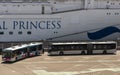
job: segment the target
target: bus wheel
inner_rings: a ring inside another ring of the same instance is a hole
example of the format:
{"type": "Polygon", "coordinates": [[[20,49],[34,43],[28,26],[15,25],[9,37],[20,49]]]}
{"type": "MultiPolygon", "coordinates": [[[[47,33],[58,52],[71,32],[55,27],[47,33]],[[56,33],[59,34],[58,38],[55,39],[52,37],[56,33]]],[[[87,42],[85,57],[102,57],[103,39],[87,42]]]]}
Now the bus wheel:
{"type": "Polygon", "coordinates": [[[59,55],[63,55],[65,53],[61,52],[60,51],[59,55]]]}
{"type": "Polygon", "coordinates": [[[38,56],[40,55],[40,52],[36,52],[35,55],[38,56]]]}
{"type": "Polygon", "coordinates": [[[84,55],[85,55],[85,51],[82,51],[81,54],[84,55]]]}
{"type": "Polygon", "coordinates": [[[104,49],[103,54],[107,54],[107,51],[105,50],[104,49]]]}
{"type": "Polygon", "coordinates": [[[15,60],[16,61],[19,59],[16,57],[15,60]]]}
{"type": "Polygon", "coordinates": [[[38,56],[38,53],[36,51],[35,55],[38,56]]]}

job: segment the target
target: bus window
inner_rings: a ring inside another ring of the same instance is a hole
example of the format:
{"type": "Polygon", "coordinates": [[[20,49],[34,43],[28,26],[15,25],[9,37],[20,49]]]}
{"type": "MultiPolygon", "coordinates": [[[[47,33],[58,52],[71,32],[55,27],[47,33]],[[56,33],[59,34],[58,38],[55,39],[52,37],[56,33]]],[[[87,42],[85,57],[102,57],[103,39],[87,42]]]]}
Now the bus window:
{"type": "Polygon", "coordinates": [[[34,46],[30,48],[30,51],[36,51],[36,46],[34,46]]]}
{"type": "Polygon", "coordinates": [[[108,47],[111,49],[115,49],[117,47],[115,46],[117,45],[113,44],[108,47]]]}
{"type": "Polygon", "coordinates": [[[14,53],[16,52],[12,52],[11,56],[12,55],[11,57],[14,58],[16,54],[14,53]]]}
{"type": "Polygon", "coordinates": [[[40,51],[42,49],[42,45],[39,45],[38,48],[40,51]]]}

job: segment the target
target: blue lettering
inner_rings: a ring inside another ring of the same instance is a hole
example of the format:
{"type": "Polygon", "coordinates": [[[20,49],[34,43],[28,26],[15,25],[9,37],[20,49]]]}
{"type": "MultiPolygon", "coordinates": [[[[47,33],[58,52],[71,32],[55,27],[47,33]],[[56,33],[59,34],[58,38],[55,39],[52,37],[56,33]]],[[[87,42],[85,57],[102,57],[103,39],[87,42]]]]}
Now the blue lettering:
{"type": "Polygon", "coordinates": [[[57,24],[58,27],[56,28],[59,29],[61,28],[61,21],[58,21],[57,24]]]}
{"type": "Polygon", "coordinates": [[[37,20],[35,25],[33,22],[30,22],[30,28],[31,30],[33,26],[36,30],[37,28],[37,20]]]}
{"type": "Polygon", "coordinates": [[[51,25],[51,21],[47,21],[46,24],[46,29],[51,29],[51,27],[50,27],[51,25]]]}
{"type": "Polygon", "coordinates": [[[25,29],[24,25],[24,21],[19,21],[19,29],[25,29]]]}
{"type": "Polygon", "coordinates": [[[52,25],[51,29],[55,29],[56,27],[56,21],[52,21],[52,25]]]}
{"type": "Polygon", "coordinates": [[[29,29],[29,21],[27,21],[26,24],[26,29],[29,29]]]}
{"type": "Polygon", "coordinates": [[[16,29],[16,26],[18,26],[18,21],[13,21],[13,29],[16,29]]]}
{"type": "Polygon", "coordinates": [[[6,25],[4,20],[3,22],[3,29],[6,30],[7,30],[6,25]]]}
{"type": "Polygon", "coordinates": [[[45,21],[40,21],[38,25],[40,29],[44,29],[46,28],[41,26],[45,26],[45,21]]]}
{"type": "MultiPolygon", "coordinates": [[[[59,20],[47,20],[43,21],[13,21],[13,29],[34,29],[32,28],[37,29],[60,29],[61,27],[61,21],[59,20]]],[[[3,23],[4,26],[2,28],[0,25],[0,29],[7,29],[5,26],[5,20],[3,23]]]]}
{"type": "Polygon", "coordinates": [[[0,29],[2,29],[2,26],[0,24],[0,29]]]}

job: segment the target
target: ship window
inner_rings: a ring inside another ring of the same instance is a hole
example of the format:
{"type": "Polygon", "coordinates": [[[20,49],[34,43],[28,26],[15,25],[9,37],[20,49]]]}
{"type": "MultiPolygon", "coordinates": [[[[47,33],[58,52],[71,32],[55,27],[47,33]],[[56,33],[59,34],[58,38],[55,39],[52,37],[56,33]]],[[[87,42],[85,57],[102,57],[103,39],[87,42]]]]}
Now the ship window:
{"type": "Polygon", "coordinates": [[[17,33],[21,35],[22,33],[22,31],[20,31],[17,33]]]}
{"type": "Polygon", "coordinates": [[[31,33],[31,31],[29,31],[26,33],[30,35],[31,33]]]}
{"type": "Polygon", "coordinates": [[[0,35],[3,35],[4,33],[5,32],[0,32],[0,35]]]}
{"type": "Polygon", "coordinates": [[[3,2],[3,0],[0,0],[0,2],[3,2]]]}
{"type": "Polygon", "coordinates": [[[8,33],[11,35],[13,35],[13,32],[11,31],[8,33]]]}
{"type": "Polygon", "coordinates": [[[106,2],[109,3],[109,1],[106,2]]]}
{"type": "Polygon", "coordinates": [[[39,0],[42,2],[48,2],[48,0],[39,0]]]}
{"type": "Polygon", "coordinates": [[[55,31],[54,34],[57,34],[59,32],[55,31]]]}
{"type": "Polygon", "coordinates": [[[111,13],[107,13],[107,15],[111,15],[111,13]]]}
{"type": "Polygon", "coordinates": [[[39,0],[32,0],[32,2],[39,2],[39,0]]]}
{"type": "Polygon", "coordinates": [[[29,0],[23,0],[23,2],[32,2],[29,0]]]}
{"type": "Polygon", "coordinates": [[[3,0],[6,2],[13,2],[10,0],[3,0]]]}
{"type": "Polygon", "coordinates": [[[111,5],[115,5],[115,3],[111,3],[111,5]]]}
{"type": "Polygon", "coordinates": [[[119,13],[115,13],[115,15],[119,15],[119,13]]]}

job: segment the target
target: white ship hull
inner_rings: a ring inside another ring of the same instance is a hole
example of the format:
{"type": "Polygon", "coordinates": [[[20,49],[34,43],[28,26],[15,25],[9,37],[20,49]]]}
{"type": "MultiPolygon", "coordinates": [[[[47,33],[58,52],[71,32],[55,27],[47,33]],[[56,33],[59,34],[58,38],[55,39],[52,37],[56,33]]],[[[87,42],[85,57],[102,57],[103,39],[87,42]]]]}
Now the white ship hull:
{"type": "Polygon", "coordinates": [[[0,42],[10,42],[27,41],[40,41],[44,40],[55,41],[85,41],[106,40],[117,40],[120,38],[120,9],[95,9],[91,10],[80,10],[68,12],[62,13],[50,14],[32,15],[0,15],[0,42]],[[112,30],[112,31],[109,30],[113,29],[112,30]],[[117,14],[118,12],[119,14],[117,14]]]}

